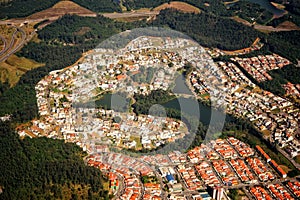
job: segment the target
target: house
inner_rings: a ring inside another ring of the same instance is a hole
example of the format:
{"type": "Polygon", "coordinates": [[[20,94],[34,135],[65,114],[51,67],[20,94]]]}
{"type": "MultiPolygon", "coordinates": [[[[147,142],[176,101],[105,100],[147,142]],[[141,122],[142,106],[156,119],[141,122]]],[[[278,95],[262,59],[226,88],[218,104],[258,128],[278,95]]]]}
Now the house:
{"type": "Polygon", "coordinates": [[[172,184],[177,183],[177,182],[174,178],[172,174],[167,174],[166,177],[167,181],[172,184]]]}

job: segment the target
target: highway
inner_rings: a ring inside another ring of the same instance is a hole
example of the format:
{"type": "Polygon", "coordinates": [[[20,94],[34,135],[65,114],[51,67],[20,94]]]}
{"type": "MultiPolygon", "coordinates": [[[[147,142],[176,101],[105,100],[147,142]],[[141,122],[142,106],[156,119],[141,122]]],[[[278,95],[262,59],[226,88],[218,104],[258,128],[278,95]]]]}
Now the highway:
{"type": "Polygon", "coordinates": [[[0,57],[0,62],[2,62],[6,60],[10,56],[19,50],[25,43],[31,39],[35,32],[31,32],[33,33],[27,38],[27,33],[26,35],[25,31],[18,27],[14,26],[16,29],[12,36],[12,38],[9,45],[8,45],[3,53],[1,53],[5,56],[0,57]],[[15,35],[19,32],[22,34],[21,40],[15,47],[16,42],[15,39],[15,35]]]}
{"type": "Polygon", "coordinates": [[[3,48],[0,52],[0,56],[1,55],[7,50],[7,43],[6,39],[2,36],[0,34],[0,38],[3,42],[3,48]]]}
{"type": "Polygon", "coordinates": [[[103,16],[109,18],[113,19],[124,18],[141,17],[151,17],[155,16],[159,14],[159,11],[145,11],[141,12],[135,11],[131,11],[133,12],[116,13],[103,13],[103,16]]]}
{"type": "Polygon", "coordinates": [[[14,26],[12,27],[16,28],[14,32],[11,37],[10,43],[7,45],[7,42],[4,37],[1,36],[5,42],[5,48],[1,51],[0,55],[4,54],[6,52],[10,49],[11,49],[14,44],[15,40],[15,36],[18,31],[18,29],[14,26]]]}

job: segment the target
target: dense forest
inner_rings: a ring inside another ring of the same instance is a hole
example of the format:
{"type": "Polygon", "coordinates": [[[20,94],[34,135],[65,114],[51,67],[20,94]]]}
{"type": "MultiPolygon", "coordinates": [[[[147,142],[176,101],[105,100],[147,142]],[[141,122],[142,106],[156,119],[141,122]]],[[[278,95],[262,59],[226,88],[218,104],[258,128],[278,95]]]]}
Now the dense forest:
{"type": "Polygon", "coordinates": [[[289,66],[285,66],[284,68],[273,70],[269,72],[272,76],[272,77],[276,75],[276,74],[290,82],[294,84],[300,84],[300,68],[293,65],[287,65],[289,66]]]}
{"type": "Polygon", "coordinates": [[[248,47],[252,44],[257,37],[261,37],[263,34],[257,31],[250,27],[244,25],[240,23],[234,21],[228,18],[222,18],[210,15],[205,13],[196,14],[192,14],[182,13],[171,9],[161,10],[159,17],[158,15],[157,18],[153,23],[154,26],[168,25],[171,28],[181,32],[185,33],[190,36],[197,41],[201,45],[208,47],[215,47],[226,50],[233,50],[248,47]],[[190,23],[185,23],[188,21],[190,23]]]}
{"type": "Polygon", "coordinates": [[[6,18],[10,18],[25,17],[34,13],[48,8],[51,7],[58,2],[60,1],[58,0],[49,0],[45,1],[37,0],[14,0],[10,1],[1,1],[0,6],[0,19],[6,18]]]}
{"type": "Polygon", "coordinates": [[[30,138],[20,139],[8,122],[0,122],[0,157],[2,162],[0,164],[0,185],[3,191],[1,195],[1,199],[86,199],[104,199],[108,198],[108,193],[103,189],[104,177],[98,169],[86,166],[82,159],[85,155],[77,145],[69,143],[63,143],[65,141],[43,138],[28,139],[30,138]]]}
{"type": "Polygon", "coordinates": [[[144,21],[138,22],[127,23],[114,21],[101,15],[94,17],[82,17],[74,15],[66,15],[46,27],[38,32],[38,37],[42,40],[55,45],[60,45],[64,43],[68,44],[77,45],[85,45],[87,49],[91,49],[98,45],[100,42],[109,37],[120,32],[137,27],[144,26],[144,21]]]}
{"type": "MultiPolygon", "coordinates": [[[[239,16],[244,19],[251,22],[253,17],[258,23],[264,23],[272,18],[272,13],[263,8],[258,4],[252,2],[246,1],[240,1],[232,3],[225,5],[224,2],[226,1],[218,0],[209,0],[211,1],[203,0],[182,0],[182,2],[185,2],[199,8],[206,13],[216,16],[228,17],[233,16],[239,16]]],[[[141,0],[124,0],[123,4],[127,9],[127,10],[143,8],[154,8],[162,4],[172,2],[169,0],[159,0],[155,1],[141,0]]]]}
{"type": "Polygon", "coordinates": [[[300,1],[298,0],[291,0],[287,1],[283,0],[274,0],[274,2],[281,4],[283,4],[285,6],[285,10],[286,10],[294,14],[296,14],[300,15],[300,1]]]}
{"type": "Polygon", "coordinates": [[[121,9],[117,0],[81,0],[71,0],[79,5],[86,8],[90,10],[98,13],[101,12],[121,12],[121,9]]]}
{"type": "Polygon", "coordinates": [[[278,95],[283,96],[285,95],[285,91],[282,85],[288,83],[286,82],[290,82],[294,84],[299,84],[300,82],[300,78],[299,80],[300,74],[300,68],[295,66],[296,65],[289,65],[279,69],[273,70],[269,72],[273,79],[269,81],[267,81],[260,83],[260,86],[264,89],[278,95]]]}
{"type": "Polygon", "coordinates": [[[270,51],[271,51],[291,60],[293,63],[297,63],[298,62],[296,61],[300,59],[300,47],[299,49],[300,43],[300,39],[299,41],[300,35],[300,31],[289,31],[285,32],[273,32],[269,34],[266,38],[267,38],[267,44],[269,45],[270,51]]]}
{"type": "Polygon", "coordinates": [[[232,13],[233,16],[238,16],[243,19],[247,20],[249,22],[256,22],[260,24],[263,24],[271,20],[273,16],[273,14],[260,6],[261,5],[253,3],[246,1],[239,1],[235,3],[233,3],[228,5],[228,11],[232,13]]]}
{"type": "Polygon", "coordinates": [[[157,104],[162,104],[167,102],[175,98],[175,96],[170,94],[170,92],[169,91],[159,90],[154,90],[156,91],[151,91],[150,94],[146,95],[140,94],[134,94],[135,103],[132,106],[134,110],[133,110],[137,115],[142,114],[148,114],[150,109],[152,105],[157,104]]]}
{"type": "Polygon", "coordinates": [[[140,0],[123,0],[123,4],[127,9],[128,10],[143,8],[153,8],[158,6],[164,3],[168,2],[168,0],[158,0],[154,1],[140,0]]]}

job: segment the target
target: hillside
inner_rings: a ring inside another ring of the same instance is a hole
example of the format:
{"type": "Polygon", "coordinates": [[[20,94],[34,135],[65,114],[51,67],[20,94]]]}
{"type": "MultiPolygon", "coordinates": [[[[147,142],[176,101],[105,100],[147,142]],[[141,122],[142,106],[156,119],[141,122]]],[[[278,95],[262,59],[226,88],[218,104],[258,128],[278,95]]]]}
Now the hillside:
{"type": "Polygon", "coordinates": [[[35,62],[35,61],[23,57],[19,57],[15,55],[11,55],[6,61],[0,63],[0,80],[2,83],[7,82],[10,86],[14,86],[19,81],[20,77],[28,71],[33,69],[39,67],[43,66],[43,64],[35,62]]]}
{"type": "Polygon", "coordinates": [[[171,8],[176,9],[183,12],[190,13],[200,13],[200,9],[196,7],[184,2],[174,1],[173,2],[167,3],[165,3],[155,8],[154,7],[154,11],[160,11],[167,8],[171,8]]]}
{"type": "Polygon", "coordinates": [[[71,1],[65,0],[57,3],[52,7],[47,9],[33,14],[26,18],[31,20],[45,18],[50,18],[55,17],[57,18],[62,16],[66,14],[75,14],[81,16],[88,16],[95,17],[96,15],[97,14],[93,12],[71,1]]]}

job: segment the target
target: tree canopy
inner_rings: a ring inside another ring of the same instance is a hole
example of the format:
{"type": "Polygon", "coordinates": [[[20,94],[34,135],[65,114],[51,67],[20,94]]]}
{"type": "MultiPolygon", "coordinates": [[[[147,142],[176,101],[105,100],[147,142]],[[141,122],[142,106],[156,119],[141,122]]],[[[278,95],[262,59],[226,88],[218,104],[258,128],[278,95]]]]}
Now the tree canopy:
{"type": "Polygon", "coordinates": [[[62,140],[57,140],[45,138],[41,138],[29,139],[31,138],[20,139],[13,129],[9,122],[0,122],[0,157],[2,162],[0,164],[0,184],[3,190],[1,197],[3,199],[60,199],[64,198],[69,199],[74,196],[78,196],[84,199],[92,198],[95,199],[103,199],[108,197],[108,193],[103,188],[104,178],[99,169],[86,166],[82,159],[85,155],[77,145],[70,143],[66,143],[62,140]]]}

